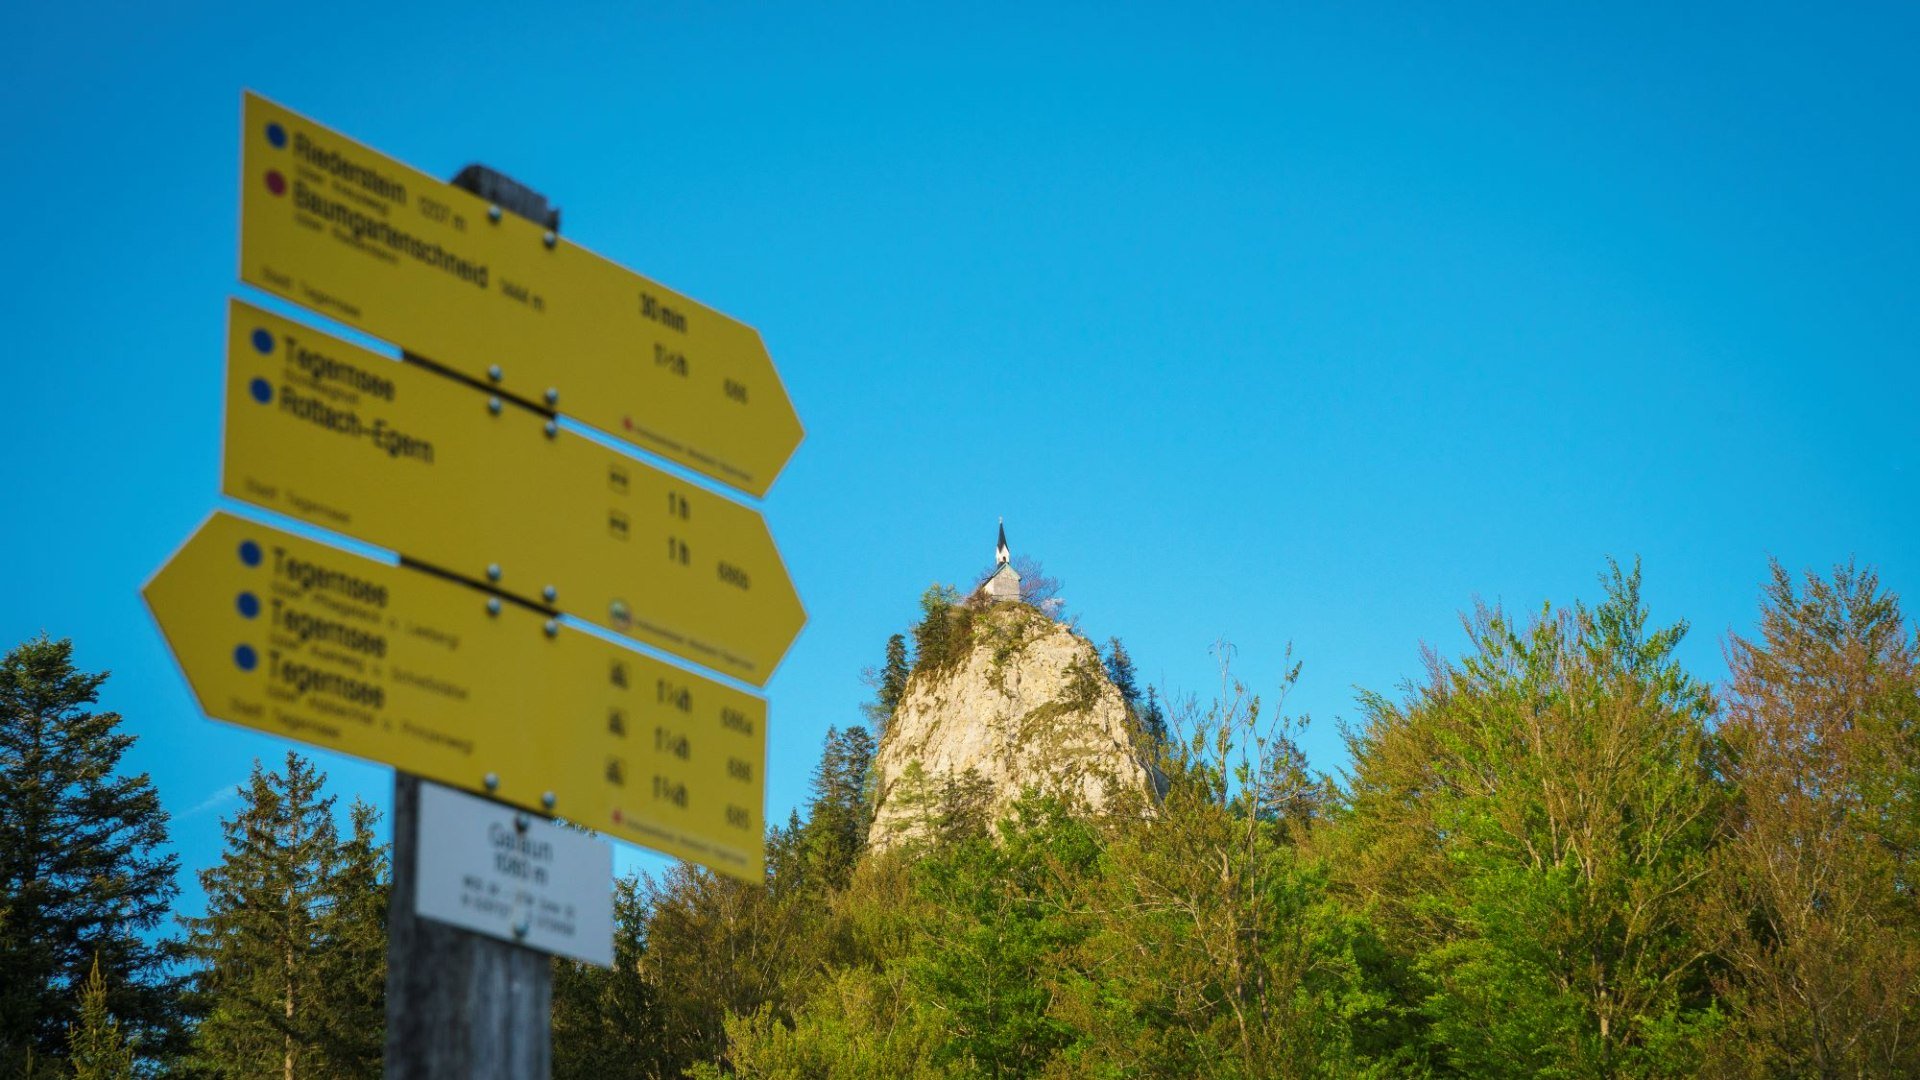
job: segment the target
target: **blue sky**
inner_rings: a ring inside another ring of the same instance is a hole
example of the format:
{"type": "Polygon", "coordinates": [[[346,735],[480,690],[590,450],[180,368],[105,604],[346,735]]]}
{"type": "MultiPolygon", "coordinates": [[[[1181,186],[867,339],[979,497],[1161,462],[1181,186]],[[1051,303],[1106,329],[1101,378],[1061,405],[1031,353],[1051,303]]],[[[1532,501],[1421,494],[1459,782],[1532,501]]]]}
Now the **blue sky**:
{"type": "MultiPolygon", "coordinates": [[[[1724,634],[1750,628],[1768,556],[1816,569],[1856,556],[1907,597],[1920,597],[1920,303],[1919,18],[1900,6],[1618,5],[1587,15],[1523,5],[983,6],[921,14],[897,5],[770,13],[764,6],[182,5],[19,5],[0,51],[8,246],[0,277],[8,339],[0,369],[12,405],[0,491],[0,642],[70,635],[139,740],[130,762],[156,778],[188,870],[217,858],[219,818],[255,756],[276,761],[290,744],[202,719],[136,595],[139,586],[216,503],[222,327],[235,276],[239,93],[249,87],[433,174],[483,160],[550,194],[574,239],[760,328],[809,432],[764,508],[812,618],[771,687],[769,818],[800,801],[824,731],[859,718],[860,678],[930,582],[964,579],[990,561],[995,521],[1059,578],[1086,633],[1124,637],[1147,678],[1180,694],[1212,687],[1211,642],[1233,641],[1241,678],[1271,692],[1289,640],[1306,670],[1291,706],[1314,714],[1307,750],[1321,768],[1341,764],[1335,720],[1354,717],[1354,687],[1388,689],[1419,671],[1419,644],[1459,648],[1457,613],[1479,598],[1521,607],[1593,598],[1606,557],[1642,557],[1655,618],[1692,621],[1685,660],[1717,680],[1724,634]]],[[[320,753],[340,793],[387,800],[387,770],[320,753]]]]}

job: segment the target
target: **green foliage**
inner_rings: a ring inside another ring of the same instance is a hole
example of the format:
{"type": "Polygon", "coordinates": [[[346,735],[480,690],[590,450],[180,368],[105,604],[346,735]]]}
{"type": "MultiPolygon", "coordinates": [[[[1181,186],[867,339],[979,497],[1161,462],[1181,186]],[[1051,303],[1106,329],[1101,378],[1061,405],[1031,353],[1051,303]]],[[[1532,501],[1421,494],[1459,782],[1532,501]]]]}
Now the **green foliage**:
{"type": "MultiPolygon", "coordinates": [[[[835,926],[833,908],[849,889],[864,850],[871,817],[868,776],[874,750],[871,736],[863,727],[829,730],[815,774],[804,820],[797,816],[768,837],[769,877],[764,886],[739,882],[684,864],[640,883],[631,909],[633,977],[615,973],[623,1009],[633,1018],[627,1029],[652,1041],[639,1072],[606,1074],[674,1076],[703,1065],[717,1068],[729,1055],[728,1018],[756,1017],[785,1026],[827,969],[849,948],[846,933],[835,926]]],[[[583,986],[595,985],[598,977],[584,976],[583,986]]],[[[586,1064],[575,1075],[595,1075],[586,1064]]]]}
{"type": "Polygon", "coordinates": [[[199,874],[209,902],[205,917],[187,919],[189,949],[200,964],[195,994],[203,1017],[194,1032],[190,1064],[201,1075],[236,1078],[269,1075],[343,1077],[380,1075],[384,1022],[386,882],[384,848],[373,838],[377,815],[362,803],[351,808],[351,835],[341,838],[333,817],[335,798],[321,796],[325,776],[301,756],[289,751],[284,772],[267,771],[256,762],[239,811],[222,823],[228,842],[221,863],[199,874]]]}
{"type": "Polygon", "coordinates": [[[1613,568],[1601,606],[1546,612],[1523,629],[1498,612],[1483,610],[1467,625],[1475,651],[1455,664],[1434,660],[1429,681],[1401,705],[1367,694],[1365,725],[1347,738],[1355,762],[1341,849],[1332,864],[1357,904],[1376,918],[1390,947],[1427,988],[1422,1006],[1437,1060],[1471,1075],[1653,1076],[1698,1053],[1681,1035],[1706,1036],[1711,1008],[1706,945],[1696,925],[1722,796],[1711,775],[1706,725],[1713,699],[1673,659],[1685,624],[1648,631],[1637,572],[1613,568]]]}
{"type": "Polygon", "coordinates": [[[1168,735],[1167,720],[1165,709],[1155,688],[1148,686],[1144,703],[1140,707],[1138,714],[1141,729],[1151,743],[1160,743],[1165,741],[1168,735]]]}
{"type": "Polygon", "coordinates": [[[554,1080],[634,1080],[671,1075],[663,1049],[665,1042],[657,990],[644,971],[646,910],[639,880],[628,877],[614,883],[614,963],[611,970],[559,958],[553,960],[552,1069],[554,1080]]]}
{"type": "Polygon", "coordinates": [[[643,879],[640,896],[647,911],[641,973],[655,994],[659,1059],[666,1064],[662,1075],[675,1075],[699,1062],[721,1062],[727,1050],[726,1016],[752,1014],[767,1006],[782,1018],[790,1016],[807,974],[816,969],[827,942],[820,934],[820,899],[800,889],[787,894],[726,878],[680,863],[658,879],[643,879]]]}
{"type": "Polygon", "coordinates": [[[1061,697],[1053,704],[1058,712],[1073,713],[1085,713],[1098,703],[1101,691],[1107,685],[1102,667],[1095,659],[1085,656],[1074,659],[1067,672],[1067,684],[1061,697]]]}
{"type": "Polygon", "coordinates": [[[134,1075],[134,1057],[132,1049],[108,1009],[106,985],[96,960],[82,989],[79,1022],[68,1032],[68,1060],[75,1080],[131,1080],[134,1075]]]}
{"type": "Polygon", "coordinates": [[[1918,1075],[1920,1059],[1920,911],[1912,902],[1920,843],[1920,651],[1893,598],[1870,572],[1846,566],[1799,584],[1777,564],[1765,589],[1759,637],[1732,639],[1728,714],[1720,729],[1725,774],[1736,796],[1715,869],[1715,892],[1703,915],[1725,967],[1719,986],[1734,1008],[1712,1064],[1731,1075],[1918,1075]]]}
{"type": "Polygon", "coordinates": [[[1188,719],[1189,740],[1167,748],[1158,766],[1173,780],[1158,809],[1128,802],[1103,815],[1029,792],[1005,821],[983,828],[987,789],[976,777],[930,779],[910,766],[900,788],[918,787],[934,829],[857,868],[844,888],[828,897],[826,970],[793,980],[802,991],[791,1008],[735,1012],[726,1023],[726,1065],[744,1076],[988,1076],[1399,1075],[1409,1058],[1383,951],[1367,924],[1334,900],[1323,865],[1296,845],[1313,828],[1310,820],[1282,822],[1261,808],[1283,801],[1267,796],[1269,748],[1298,734],[1295,721],[1261,725],[1257,701],[1238,701],[1188,719]]]}
{"type": "Polygon", "coordinates": [[[68,1029],[80,1021],[81,990],[96,968],[104,985],[105,1005],[139,1060],[151,1064],[175,1053],[183,1030],[178,981],[170,972],[179,944],[156,934],[176,892],[176,857],[165,854],[168,818],[147,775],[122,775],[119,763],[136,738],[120,730],[121,716],[93,709],[107,675],[82,672],[73,667],[71,642],[38,638],[19,645],[0,658],[0,1068],[58,1068],[68,1054],[68,1029]]]}
{"type": "MultiPolygon", "coordinates": [[[[818,1077],[898,1078],[902,1080],[928,1080],[966,1074],[935,1061],[946,1041],[945,1019],[931,1009],[911,1003],[896,987],[860,968],[836,973],[819,997],[807,1003],[791,1028],[765,1008],[749,1016],[730,1016],[726,1024],[734,1075],[782,1080],[807,1080],[818,1077]]],[[[703,1063],[688,1075],[716,1080],[724,1074],[710,1063],[703,1063]]]]}
{"type": "Polygon", "coordinates": [[[821,759],[814,773],[806,821],[798,836],[799,862],[790,869],[789,882],[797,878],[802,887],[820,891],[844,887],[856,861],[865,849],[872,811],[867,785],[874,752],[873,740],[864,727],[853,726],[843,729],[829,728],[821,759]]]}
{"type": "Polygon", "coordinates": [[[1273,803],[1261,765],[1273,745],[1290,744],[1304,721],[1262,719],[1260,702],[1227,679],[1228,692],[1205,712],[1190,709],[1181,724],[1184,739],[1165,744],[1155,765],[1167,785],[1154,815],[1120,815],[1092,834],[1101,852],[1093,874],[1074,874],[1086,938],[1060,961],[1065,973],[1056,1010],[1082,1033],[1069,1075],[1286,1076],[1400,1074],[1388,995],[1378,984],[1379,950],[1365,922],[1340,908],[1330,895],[1323,866],[1293,842],[1307,831],[1304,820],[1291,829],[1261,809],[1273,803]]]}
{"type": "Polygon", "coordinates": [[[876,672],[871,672],[870,681],[875,691],[875,700],[864,708],[873,730],[883,731],[904,698],[906,687],[912,669],[905,634],[894,634],[888,639],[883,666],[876,672]]]}
{"type": "Polygon", "coordinates": [[[934,1063],[946,1067],[964,1066],[988,1076],[1035,1075],[1055,1053],[1074,1042],[1074,1030],[1050,1014],[1050,979],[1056,957],[1079,937],[1079,926],[1062,915],[1049,891],[1060,870],[1088,865],[1094,852],[1081,827],[1056,804],[1031,800],[997,838],[979,834],[938,850],[913,864],[911,880],[921,917],[916,926],[915,947],[900,963],[911,987],[946,1019],[947,1037],[933,1054],[934,1063]]]}
{"type": "Polygon", "coordinates": [[[971,639],[974,609],[961,604],[958,591],[950,586],[936,584],[929,587],[920,598],[921,618],[912,629],[914,656],[913,673],[942,670],[963,658],[971,639]]]}
{"type": "Polygon", "coordinates": [[[1118,637],[1109,637],[1103,661],[1108,679],[1116,688],[1130,711],[1139,708],[1141,695],[1132,658],[1118,637]]]}
{"type": "MultiPolygon", "coordinates": [[[[1920,641],[1871,572],[1848,566],[1801,582],[1775,566],[1755,638],[1733,637],[1724,707],[1676,661],[1686,625],[1651,625],[1635,569],[1612,568],[1598,606],[1545,607],[1530,621],[1483,608],[1468,618],[1469,647],[1396,700],[1365,692],[1342,786],[1312,772],[1299,746],[1308,721],[1283,710],[1301,671],[1288,654],[1269,707],[1223,671],[1216,700],[1170,707],[1138,678],[1119,639],[1072,670],[1063,696],[1021,718],[1029,738],[1089,706],[1113,684],[1138,722],[1156,791],[1118,796],[1100,810],[1028,791],[997,821],[995,790],[978,772],[932,774],[910,761],[892,792],[916,830],[878,856],[868,850],[875,740],[863,726],[829,730],[804,808],[769,833],[766,882],[742,883],[687,866],[617,883],[614,969],[554,961],[554,1074],[562,1080],[675,1077],[1721,1077],[1920,1076],[1920,641]]],[[[201,1018],[187,1060],[164,1059],[177,1008],[152,935],[172,864],[151,854],[165,827],[148,783],[112,776],[127,743],[115,716],[90,712],[101,677],[72,671],[69,645],[38,640],[13,651],[0,669],[0,1073],[32,1077],[148,1075],[161,1062],[210,1076],[370,1076],[380,1070],[386,871],[371,809],[356,804],[343,837],[313,766],[290,754],[284,775],[256,768],[221,864],[202,873],[209,913],[188,922],[201,1018]]],[[[988,650],[1004,663],[1043,616],[1020,604],[977,610],[936,585],[911,635],[891,638],[870,716],[892,715],[913,672],[942,669],[988,650]]]]}

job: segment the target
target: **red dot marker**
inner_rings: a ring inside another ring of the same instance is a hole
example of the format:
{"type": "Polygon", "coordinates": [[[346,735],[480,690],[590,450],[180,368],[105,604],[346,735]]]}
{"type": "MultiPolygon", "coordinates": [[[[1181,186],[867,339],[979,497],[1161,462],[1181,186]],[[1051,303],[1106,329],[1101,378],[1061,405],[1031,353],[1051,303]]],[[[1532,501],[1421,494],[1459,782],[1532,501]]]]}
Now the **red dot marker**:
{"type": "Polygon", "coordinates": [[[286,182],[284,176],[277,170],[269,170],[265,176],[265,184],[270,193],[276,196],[284,195],[286,188],[286,182]]]}

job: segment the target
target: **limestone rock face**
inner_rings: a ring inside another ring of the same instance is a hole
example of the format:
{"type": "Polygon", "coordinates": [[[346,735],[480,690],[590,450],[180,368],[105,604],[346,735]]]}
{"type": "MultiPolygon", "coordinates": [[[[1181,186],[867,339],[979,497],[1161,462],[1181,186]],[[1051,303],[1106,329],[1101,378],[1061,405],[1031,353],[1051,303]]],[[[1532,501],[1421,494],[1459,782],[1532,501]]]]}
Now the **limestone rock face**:
{"type": "Polygon", "coordinates": [[[924,834],[943,786],[973,776],[983,785],[991,821],[1005,816],[1027,787],[1076,797],[1095,810],[1123,791],[1149,795],[1154,785],[1135,748],[1135,724],[1092,643],[1025,604],[1004,603],[972,613],[971,645],[937,668],[916,670],[884,734],[875,759],[878,802],[868,842],[877,851],[924,834]]]}

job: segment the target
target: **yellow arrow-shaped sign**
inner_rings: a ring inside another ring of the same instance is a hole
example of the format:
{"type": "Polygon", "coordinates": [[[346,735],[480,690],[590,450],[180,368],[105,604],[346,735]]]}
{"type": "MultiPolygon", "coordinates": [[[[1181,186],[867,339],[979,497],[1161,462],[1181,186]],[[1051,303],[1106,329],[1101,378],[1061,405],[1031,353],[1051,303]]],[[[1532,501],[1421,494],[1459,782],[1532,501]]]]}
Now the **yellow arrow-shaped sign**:
{"type": "Polygon", "coordinates": [[[548,402],[572,417],[757,496],[764,495],[802,437],[800,424],[757,331],[570,242],[512,214],[491,213],[489,204],[249,92],[244,100],[241,279],[529,401],[548,402]]]}
{"type": "Polygon", "coordinates": [[[756,685],[764,685],[806,618],[760,514],[553,424],[544,417],[415,365],[399,363],[235,300],[230,311],[223,491],[229,495],[393,550],[404,556],[593,622],[756,685]]]}
{"type": "Polygon", "coordinates": [[[205,713],[220,719],[387,764],[434,780],[571,820],[753,882],[762,880],[762,809],[766,702],[553,621],[536,612],[411,568],[388,565],[223,513],[215,513],[147,584],[143,595],[205,713]]]}

